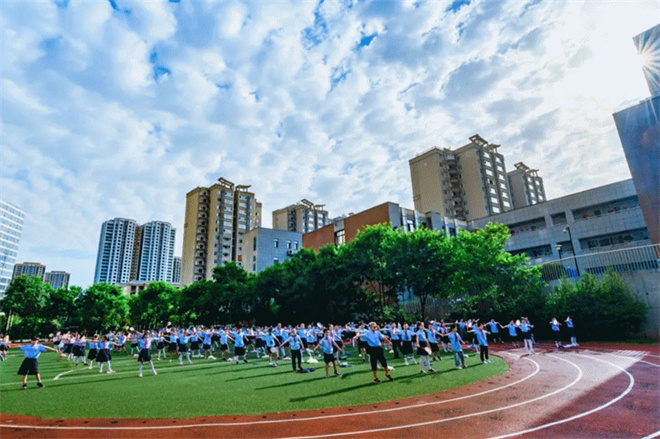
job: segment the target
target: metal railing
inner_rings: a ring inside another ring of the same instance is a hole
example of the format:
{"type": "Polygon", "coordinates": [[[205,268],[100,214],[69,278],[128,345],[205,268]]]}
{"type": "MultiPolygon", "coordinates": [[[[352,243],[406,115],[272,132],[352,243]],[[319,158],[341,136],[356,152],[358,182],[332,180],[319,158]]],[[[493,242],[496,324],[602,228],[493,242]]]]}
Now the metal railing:
{"type": "Polygon", "coordinates": [[[560,259],[546,262],[539,265],[542,271],[543,281],[550,282],[564,277],[569,278],[578,277],[585,273],[597,275],[603,274],[610,270],[621,273],[650,270],[657,270],[660,266],[660,244],[656,244],[609,251],[564,257],[560,259]]]}

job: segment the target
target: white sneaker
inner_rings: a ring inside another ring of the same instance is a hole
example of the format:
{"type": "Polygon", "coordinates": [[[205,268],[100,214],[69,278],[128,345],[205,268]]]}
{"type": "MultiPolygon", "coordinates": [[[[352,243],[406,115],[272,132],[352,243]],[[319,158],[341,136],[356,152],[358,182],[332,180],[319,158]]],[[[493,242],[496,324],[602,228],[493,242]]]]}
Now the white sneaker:
{"type": "Polygon", "coordinates": [[[142,373],[139,373],[138,377],[139,376],[141,379],[143,377],[142,373]]]}

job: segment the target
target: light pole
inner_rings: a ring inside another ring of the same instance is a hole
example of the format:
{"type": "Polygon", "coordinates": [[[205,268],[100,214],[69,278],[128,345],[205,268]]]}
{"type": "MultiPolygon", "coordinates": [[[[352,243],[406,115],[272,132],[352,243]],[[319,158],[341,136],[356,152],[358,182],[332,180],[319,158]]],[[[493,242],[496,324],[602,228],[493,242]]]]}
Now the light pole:
{"type": "Polygon", "coordinates": [[[576,270],[578,278],[581,278],[580,270],[579,268],[577,259],[575,253],[575,247],[573,242],[572,237],[571,231],[569,226],[566,226],[563,231],[568,233],[570,242],[571,242],[571,246],[573,255],[573,258],[576,266],[576,270]]]}
{"type": "Polygon", "coordinates": [[[561,262],[562,258],[562,245],[558,244],[555,247],[558,253],[560,262],[561,262]]]}

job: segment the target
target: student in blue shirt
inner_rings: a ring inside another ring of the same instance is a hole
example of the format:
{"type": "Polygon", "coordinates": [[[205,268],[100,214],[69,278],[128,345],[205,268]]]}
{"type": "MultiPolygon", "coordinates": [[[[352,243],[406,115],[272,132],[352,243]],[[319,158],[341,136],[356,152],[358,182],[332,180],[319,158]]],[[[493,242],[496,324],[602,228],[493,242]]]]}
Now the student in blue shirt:
{"type": "Polygon", "coordinates": [[[178,365],[183,365],[183,356],[185,353],[187,360],[188,364],[192,364],[190,356],[190,352],[188,348],[189,337],[185,334],[184,330],[178,333],[178,340],[177,338],[178,346],[178,365]]]}
{"type": "Polygon", "coordinates": [[[561,338],[560,331],[561,323],[558,322],[556,318],[552,317],[554,318],[550,321],[552,332],[553,330],[556,348],[559,349],[563,348],[562,344],[561,343],[561,338]]]}
{"type": "Polygon", "coordinates": [[[458,325],[454,325],[451,332],[450,332],[445,336],[449,339],[454,356],[454,360],[456,368],[461,369],[466,367],[465,364],[464,355],[462,349],[461,344],[466,344],[462,339],[458,331],[458,325]]]}
{"type": "Polygon", "coordinates": [[[335,341],[333,337],[329,332],[326,327],[323,331],[323,336],[317,345],[313,350],[314,352],[320,347],[322,348],[325,365],[326,378],[330,377],[329,376],[329,364],[332,363],[335,376],[340,376],[337,370],[335,352],[339,350],[339,347],[335,341]]]}
{"type": "Polygon", "coordinates": [[[302,372],[302,367],[301,363],[302,359],[302,354],[301,350],[303,345],[303,340],[295,329],[291,329],[289,337],[282,344],[289,344],[291,351],[291,362],[293,371],[296,372],[296,360],[298,364],[298,370],[302,372]]]}
{"type": "Polygon", "coordinates": [[[385,341],[389,342],[388,337],[382,334],[378,329],[378,325],[374,322],[369,322],[369,331],[366,331],[364,337],[368,345],[367,351],[370,358],[370,364],[373,376],[374,377],[373,381],[376,385],[381,382],[377,375],[377,368],[379,362],[383,368],[385,376],[388,380],[393,381],[393,377],[389,374],[389,370],[382,347],[382,342],[385,341]]]}
{"type": "Polygon", "coordinates": [[[247,358],[245,347],[245,333],[240,325],[232,334],[234,341],[234,359],[238,365],[240,361],[238,357],[243,356],[244,363],[248,363],[247,358]]]}
{"type": "Polygon", "coordinates": [[[140,348],[138,356],[139,368],[139,377],[142,378],[142,370],[144,362],[148,362],[151,367],[152,373],[153,375],[157,375],[152,359],[151,354],[151,348],[155,338],[150,335],[148,331],[145,331],[142,336],[142,337],[137,340],[139,348],[140,348]]]}
{"type": "Polygon", "coordinates": [[[569,346],[579,346],[576,338],[574,325],[571,317],[569,316],[568,316],[565,321],[567,329],[568,329],[570,336],[570,342],[571,342],[569,346]]]}
{"type": "Polygon", "coordinates": [[[414,333],[409,327],[407,323],[404,323],[402,331],[400,333],[400,338],[402,343],[401,347],[401,351],[404,359],[404,363],[407,367],[409,364],[409,358],[413,364],[417,364],[413,354],[413,350],[412,346],[414,333]]]}
{"type": "Polygon", "coordinates": [[[424,323],[420,321],[417,325],[416,338],[416,342],[417,354],[420,359],[420,373],[423,374],[427,372],[424,369],[424,363],[427,362],[427,368],[428,372],[435,372],[431,365],[429,357],[431,353],[431,350],[428,341],[424,323]]]}
{"type": "Polygon", "coordinates": [[[98,337],[96,336],[95,335],[93,339],[88,339],[87,342],[88,352],[87,359],[89,362],[89,369],[92,369],[94,360],[96,359],[97,353],[97,347],[98,337]]]}
{"type": "Polygon", "coordinates": [[[487,333],[484,329],[484,325],[480,323],[474,331],[477,341],[477,342],[480,347],[480,358],[483,364],[489,364],[489,357],[487,337],[487,333]]]}
{"type": "Polygon", "coordinates": [[[507,326],[506,324],[506,328],[508,329],[509,334],[509,338],[512,343],[512,347],[517,348],[521,347],[520,346],[518,342],[518,332],[517,334],[518,328],[516,324],[515,324],[513,320],[511,320],[507,326]]]}
{"type": "Polygon", "coordinates": [[[499,328],[505,328],[498,322],[494,320],[496,319],[492,319],[487,323],[489,327],[491,336],[491,340],[496,343],[503,343],[503,341],[499,332],[499,328]]]}
{"type": "Polygon", "coordinates": [[[39,373],[38,364],[38,358],[42,352],[49,350],[56,352],[59,352],[55,349],[38,343],[38,339],[33,338],[31,344],[22,346],[19,348],[23,352],[25,357],[18,371],[18,375],[23,375],[22,382],[22,389],[27,389],[27,379],[28,375],[35,375],[37,380],[37,387],[44,387],[39,373]]]}
{"type": "Polygon", "coordinates": [[[528,355],[534,353],[533,345],[532,340],[532,331],[533,325],[530,324],[529,320],[524,316],[521,321],[520,328],[522,335],[525,351],[528,355]]]}
{"type": "Polygon", "coordinates": [[[269,328],[267,332],[263,337],[266,344],[266,348],[268,352],[269,364],[271,366],[278,367],[278,353],[280,345],[279,338],[275,335],[275,331],[273,328],[269,328]],[[274,355],[274,361],[272,360],[274,355]]]}

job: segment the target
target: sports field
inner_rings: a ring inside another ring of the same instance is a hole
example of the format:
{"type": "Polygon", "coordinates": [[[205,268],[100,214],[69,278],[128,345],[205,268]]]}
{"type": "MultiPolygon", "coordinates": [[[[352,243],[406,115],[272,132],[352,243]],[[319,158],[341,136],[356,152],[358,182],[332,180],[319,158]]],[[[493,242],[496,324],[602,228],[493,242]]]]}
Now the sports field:
{"type": "Polygon", "coordinates": [[[316,368],[310,373],[293,373],[289,361],[281,361],[278,367],[269,367],[267,359],[257,359],[255,354],[249,355],[249,363],[231,363],[215,360],[193,359],[193,364],[180,366],[174,361],[154,361],[158,375],[153,376],[146,364],[143,370],[143,378],[138,378],[138,365],[136,359],[126,354],[114,354],[112,364],[115,374],[98,373],[96,362],[91,370],[82,365],[74,366],[51,351],[40,356],[39,364],[45,388],[37,389],[34,377],[29,377],[27,390],[21,390],[21,377],[16,374],[23,357],[16,349],[10,350],[8,360],[0,364],[0,388],[1,412],[5,414],[20,414],[52,418],[186,418],[202,416],[259,414],[358,405],[393,400],[439,392],[496,376],[509,370],[507,364],[498,357],[491,356],[491,364],[481,364],[477,355],[471,353],[466,360],[467,369],[455,370],[452,354],[443,354],[442,360],[433,363],[436,374],[420,374],[419,365],[405,366],[402,360],[387,359],[393,368],[394,382],[372,383],[372,375],[368,363],[363,363],[353,348],[348,348],[347,367],[338,367],[342,377],[325,378],[323,361],[313,364],[303,363],[303,367],[316,368]]]}

